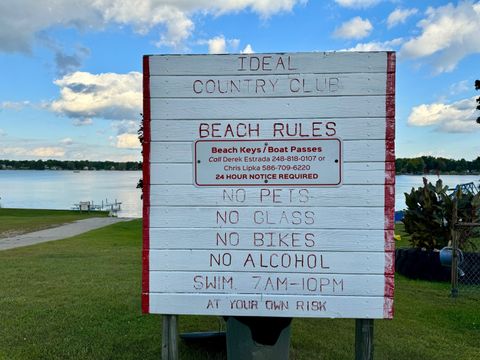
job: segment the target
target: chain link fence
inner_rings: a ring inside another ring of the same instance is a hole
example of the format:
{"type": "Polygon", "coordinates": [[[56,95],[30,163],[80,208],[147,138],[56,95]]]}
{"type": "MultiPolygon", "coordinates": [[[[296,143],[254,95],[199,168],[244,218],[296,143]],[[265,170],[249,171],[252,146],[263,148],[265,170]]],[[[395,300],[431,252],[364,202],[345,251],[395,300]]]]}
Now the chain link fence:
{"type": "MultiPolygon", "coordinates": [[[[456,252],[457,272],[455,279],[455,272],[452,270],[452,296],[460,296],[470,294],[478,295],[480,298],[480,249],[476,249],[476,251],[464,251],[460,250],[458,245],[459,241],[454,241],[452,249],[454,255],[456,252]]],[[[480,227],[480,224],[476,223],[477,224],[469,224],[470,227],[480,227]]],[[[458,236],[461,236],[462,231],[458,231],[458,236]]],[[[462,225],[458,226],[462,228],[462,225]]]]}

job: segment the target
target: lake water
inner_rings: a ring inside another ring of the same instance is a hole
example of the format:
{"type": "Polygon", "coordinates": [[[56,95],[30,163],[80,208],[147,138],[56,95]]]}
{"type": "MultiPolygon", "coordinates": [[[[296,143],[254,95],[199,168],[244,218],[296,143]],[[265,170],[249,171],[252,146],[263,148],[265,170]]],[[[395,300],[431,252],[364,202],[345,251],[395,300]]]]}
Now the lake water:
{"type": "Polygon", "coordinates": [[[32,208],[55,209],[70,209],[81,201],[90,201],[96,204],[100,204],[104,201],[112,202],[117,201],[122,202],[121,209],[118,215],[124,217],[142,217],[142,211],[141,190],[135,188],[142,175],[141,171],[81,171],[77,173],[70,171],[62,171],[8,170],[0,170],[0,206],[7,208],[32,208]]]}
{"type": "MultiPolygon", "coordinates": [[[[82,201],[91,201],[95,204],[99,204],[103,201],[113,202],[116,200],[122,202],[122,209],[118,216],[131,217],[142,217],[142,202],[140,198],[141,193],[140,189],[136,189],[137,182],[142,176],[141,171],[82,171],[78,173],[67,171],[3,170],[0,173],[0,206],[7,208],[34,208],[57,209],[68,209],[82,201]]],[[[405,208],[404,197],[404,192],[410,192],[411,188],[422,185],[422,176],[401,175],[396,177],[396,197],[395,206],[397,210],[405,208]]],[[[478,187],[480,176],[471,176],[443,175],[441,177],[445,185],[452,187],[460,183],[474,182],[478,187]]],[[[437,175],[426,176],[433,183],[437,182],[437,175]]]]}
{"type": "MultiPolygon", "coordinates": [[[[417,187],[423,185],[423,177],[427,177],[428,181],[435,185],[436,181],[438,180],[438,176],[434,175],[425,175],[421,176],[411,175],[400,175],[396,177],[396,182],[395,189],[396,193],[395,200],[395,209],[398,210],[404,209],[406,207],[405,202],[405,198],[404,193],[410,193],[412,187],[417,187]]],[[[458,184],[473,182],[477,188],[479,187],[480,175],[441,175],[440,178],[442,181],[444,186],[446,185],[453,188],[458,184]]]]}

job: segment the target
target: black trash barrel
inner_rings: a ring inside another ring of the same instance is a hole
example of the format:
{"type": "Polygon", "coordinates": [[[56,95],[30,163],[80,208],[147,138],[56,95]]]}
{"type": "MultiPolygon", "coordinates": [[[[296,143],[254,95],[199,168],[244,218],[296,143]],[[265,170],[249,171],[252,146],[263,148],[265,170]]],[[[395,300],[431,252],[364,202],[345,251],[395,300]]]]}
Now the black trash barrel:
{"type": "Polygon", "coordinates": [[[229,317],[227,320],[227,356],[228,360],[288,360],[289,354],[291,327],[291,318],[242,317],[229,317]]]}

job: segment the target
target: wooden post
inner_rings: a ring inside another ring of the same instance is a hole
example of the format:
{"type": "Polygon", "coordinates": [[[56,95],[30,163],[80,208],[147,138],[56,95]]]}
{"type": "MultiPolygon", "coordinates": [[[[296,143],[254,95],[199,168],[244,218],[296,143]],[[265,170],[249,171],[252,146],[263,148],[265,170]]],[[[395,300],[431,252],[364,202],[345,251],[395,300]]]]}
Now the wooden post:
{"type": "Polygon", "coordinates": [[[461,193],[459,189],[455,195],[452,212],[452,254],[451,277],[451,297],[456,298],[458,295],[458,234],[457,224],[458,220],[458,197],[461,193]]]}
{"type": "Polygon", "coordinates": [[[355,360],[373,360],[373,339],[374,319],[356,319],[355,330],[355,360]]]}
{"type": "Polygon", "coordinates": [[[169,335],[170,348],[169,350],[170,360],[178,360],[178,344],[177,340],[178,336],[178,329],[177,324],[178,316],[176,315],[170,315],[171,319],[170,324],[170,337],[169,335]]]}
{"type": "Polygon", "coordinates": [[[178,352],[177,333],[178,335],[177,326],[177,315],[163,315],[162,343],[162,360],[178,360],[178,352]]]}
{"type": "Polygon", "coordinates": [[[169,315],[163,315],[162,339],[162,360],[169,360],[169,328],[170,328],[169,324],[170,320],[169,315]]]}

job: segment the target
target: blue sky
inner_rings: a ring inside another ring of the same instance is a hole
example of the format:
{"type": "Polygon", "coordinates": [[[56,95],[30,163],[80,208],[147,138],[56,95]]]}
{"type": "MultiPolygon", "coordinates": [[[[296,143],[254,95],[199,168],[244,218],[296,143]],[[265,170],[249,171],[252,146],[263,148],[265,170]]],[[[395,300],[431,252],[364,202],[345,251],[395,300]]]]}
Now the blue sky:
{"type": "Polygon", "coordinates": [[[141,74],[142,55],[169,53],[211,53],[323,51],[354,50],[397,50],[397,81],[396,152],[398,158],[428,155],[470,160],[480,156],[479,125],[474,121],[480,114],[475,108],[475,97],[480,95],[474,88],[474,80],[480,78],[480,1],[325,0],[82,0],[1,0],[0,8],[0,159],[17,159],[110,160],[119,161],[140,160],[139,144],[136,139],[142,99],[141,74]]]}

